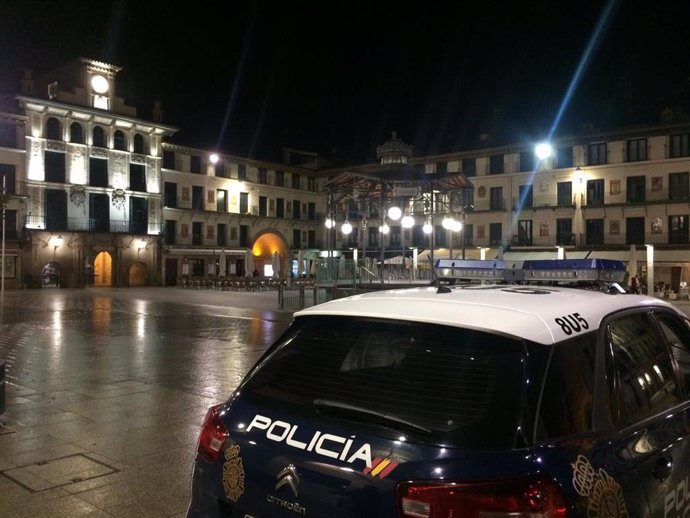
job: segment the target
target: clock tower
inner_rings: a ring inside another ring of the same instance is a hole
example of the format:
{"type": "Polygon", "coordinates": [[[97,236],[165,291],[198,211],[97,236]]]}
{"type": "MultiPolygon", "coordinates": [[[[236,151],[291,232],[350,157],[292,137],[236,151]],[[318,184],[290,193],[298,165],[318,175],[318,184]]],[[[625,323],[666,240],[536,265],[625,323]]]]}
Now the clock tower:
{"type": "Polygon", "coordinates": [[[111,110],[113,84],[116,75],[122,68],[90,59],[82,58],[82,62],[84,66],[87,80],[87,88],[89,95],[89,103],[91,107],[104,110],[111,110]]]}

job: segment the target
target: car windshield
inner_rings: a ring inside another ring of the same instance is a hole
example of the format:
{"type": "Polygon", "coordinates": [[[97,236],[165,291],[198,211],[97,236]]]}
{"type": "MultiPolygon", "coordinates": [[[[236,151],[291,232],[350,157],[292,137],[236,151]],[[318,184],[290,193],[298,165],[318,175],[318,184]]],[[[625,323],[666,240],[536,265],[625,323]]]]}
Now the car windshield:
{"type": "Polygon", "coordinates": [[[450,441],[464,448],[508,448],[514,446],[520,421],[525,375],[525,344],[510,338],[467,329],[405,321],[333,316],[309,316],[298,318],[265,358],[250,375],[242,388],[242,398],[261,404],[289,410],[309,419],[334,418],[355,421],[365,426],[379,426],[398,432],[416,433],[420,440],[438,443],[450,441]]]}

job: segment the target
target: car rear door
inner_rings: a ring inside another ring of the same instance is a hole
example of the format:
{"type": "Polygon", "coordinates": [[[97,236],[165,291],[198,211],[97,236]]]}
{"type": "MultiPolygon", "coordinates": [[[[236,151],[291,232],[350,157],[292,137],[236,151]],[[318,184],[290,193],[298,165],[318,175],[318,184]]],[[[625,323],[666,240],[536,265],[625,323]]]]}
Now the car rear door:
{"type": "MultiPolygon", "coordinates": [[[[690,511],[690,499],[688,495],[688,478],[690,474],[690,440],[688,422],[690,405],[687,400],[687,388],[677,369],[677,363],[664,337],[673,335],[678,343],[690,344],[690,334],[681,319],[670,312],[657,311],[655,317],[648,311],[625,314],[607,323],[607,335],[612,371],[609,387],[620,439],[627,445],[617,455],[631,464],[634,475],[634,492],[644,496],[650,516],[663,518],[686,517],[690,511]]],[[[633,491],[624,491],[630,496],[633,491]]]]}

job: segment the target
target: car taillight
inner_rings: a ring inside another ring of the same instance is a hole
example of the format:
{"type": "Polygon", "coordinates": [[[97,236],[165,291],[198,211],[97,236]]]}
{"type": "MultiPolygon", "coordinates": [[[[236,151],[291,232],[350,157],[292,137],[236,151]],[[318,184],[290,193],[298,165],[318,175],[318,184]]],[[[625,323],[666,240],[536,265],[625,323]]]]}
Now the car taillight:
{"type": "Polygon", "coordinates": [[[406,518],[505,518],[518,516],[522,518],[566,518],[567,511],[564,499],[559,489],[553,481],[543,477],[537,477],[470,483],[405,482],[398,485],[398,501],[400,516],[406,518]]]}
{"type": "Polygon", "coordinates": [[[211,463],[215,463],[219,456],[224,443],[229,435],[228,431],[221,419],[219,411],[222,405],[217,405],[212,407],[208,410],[203,423],[198,443],[198,453],[206,460],[211,463]]]}

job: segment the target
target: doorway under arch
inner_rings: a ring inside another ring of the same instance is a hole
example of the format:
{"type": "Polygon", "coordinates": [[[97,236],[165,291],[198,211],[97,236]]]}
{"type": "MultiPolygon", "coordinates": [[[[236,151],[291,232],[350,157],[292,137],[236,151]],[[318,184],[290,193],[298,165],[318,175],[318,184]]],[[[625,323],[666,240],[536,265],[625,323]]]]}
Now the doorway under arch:
{"type": "Polygon", "coordinates": [[[128,285],[131,287],[138,287],[146,285],[147,272],[147,268],[145,264],[141,262],[136,262],[131,265],[129,269],[128,280],[128,285]]]}
{"type": "Polygon", "coordinates": [[[94,286],[109,287],[112,285],[112,258],[109,252],[103,251],[98,253],[94,260],[94,286]]]}
{"type": "Polygon", "coordinates": [[[279,277],[285,277],[286,269],[288,262],[288,249],[283,238],[277,233],[268,231],[258,236],[257,237],[252,248],[252,253],[255,269],[258,270],[260,275],[263,275],[265,265],[272,265],[274,253],[277,252],[280,257],[280,261],[279,265],[280,271],[279,277]]]}

